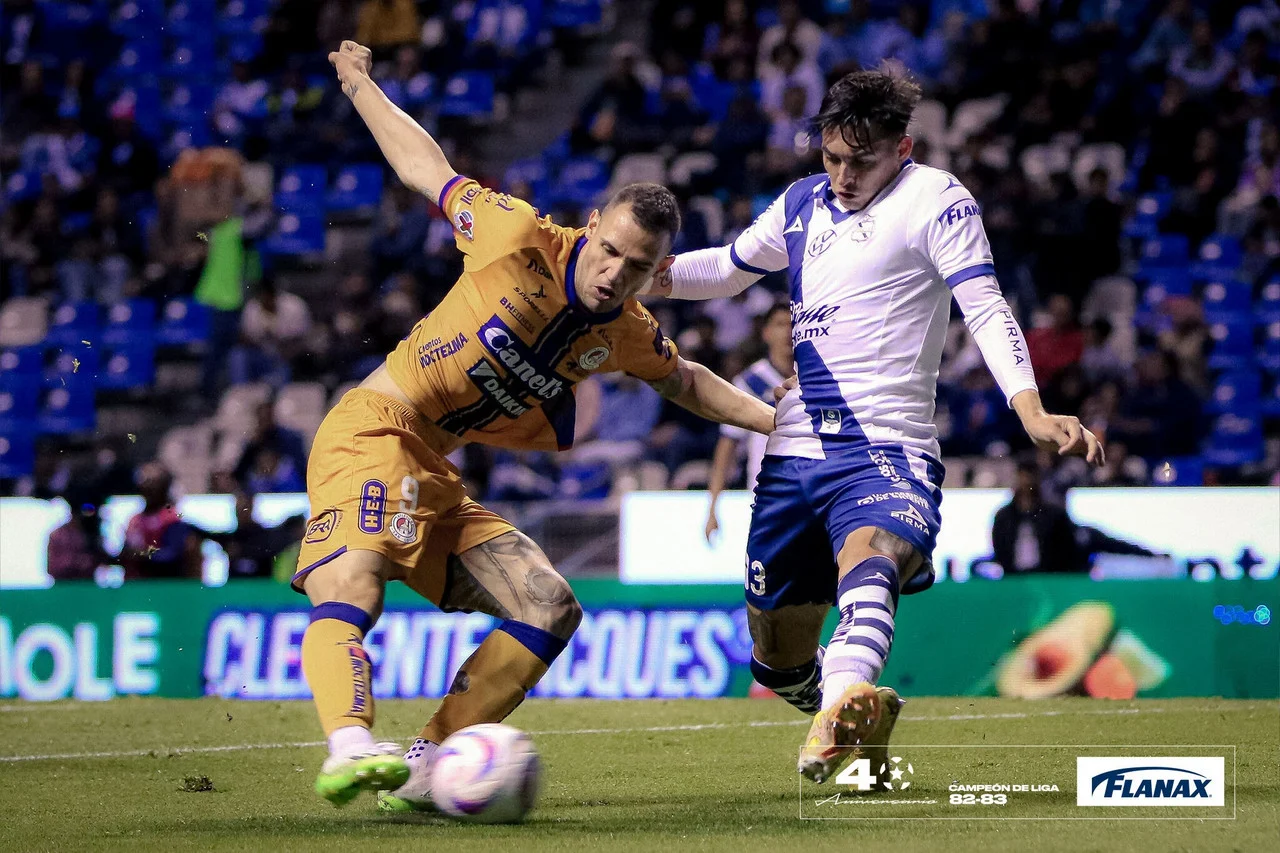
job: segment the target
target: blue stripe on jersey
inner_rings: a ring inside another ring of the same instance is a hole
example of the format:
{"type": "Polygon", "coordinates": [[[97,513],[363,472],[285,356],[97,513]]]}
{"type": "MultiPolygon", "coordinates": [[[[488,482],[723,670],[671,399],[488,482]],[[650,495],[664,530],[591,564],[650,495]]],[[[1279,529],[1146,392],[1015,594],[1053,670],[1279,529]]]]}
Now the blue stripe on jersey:
{"type": "Polygon", "coordinates": [[[824,173],[794,182],[784,194],[784,239],[788,254],[788,270],[790,277],[790,300],[794,303],[803,303],[802,278],[805,246],[808,228],[814,209],[814,190],[828,180],[824,173]],[[791,230],[798,219],[800,225],[799,229],[791,230]]]}
{"type": "Polygon", "coordinates": [[[736,242],[730,245],[730,257],[735,266],[744,271],[754,274],[763,276],[769,274],[768,270],[744,262],[736,250],[736,242]]]}
{"type": "Polygon", "coordinates": [[[748,371],[744,375],[745,384],[751,389],[754,394],[768,402],[771,398],[770,392],[773,386],[768,380],[756,373],[748,371]]]}
{"type": "Polygon", "coordinates": [[[867,439],[844,398],[834,377],[823,361],[812,341],[803,341],[795,346],[795,357],[801,400],[812,421],[814,433],[824,444],[830,439],[839,438],[867,439]]]}
{"type": "Polygon", "coordinates": [[[989,275],[995,275],[995,268],[993,264],[985,263],[969,267],[959,271],[947,277],[945,281],[951,289],[964,282],[980,276],[989,275]]]}

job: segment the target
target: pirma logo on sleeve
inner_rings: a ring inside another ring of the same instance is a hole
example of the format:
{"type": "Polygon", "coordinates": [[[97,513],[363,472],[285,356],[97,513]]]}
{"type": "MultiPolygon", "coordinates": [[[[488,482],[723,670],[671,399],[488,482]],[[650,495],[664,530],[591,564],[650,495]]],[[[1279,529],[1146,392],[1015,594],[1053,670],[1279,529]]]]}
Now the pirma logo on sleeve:
{"type": "Polygon", "coordinates": [[[1225,806],[1225,762],[1223,757],[1077,757],[1077,806],[1225,806]]]}

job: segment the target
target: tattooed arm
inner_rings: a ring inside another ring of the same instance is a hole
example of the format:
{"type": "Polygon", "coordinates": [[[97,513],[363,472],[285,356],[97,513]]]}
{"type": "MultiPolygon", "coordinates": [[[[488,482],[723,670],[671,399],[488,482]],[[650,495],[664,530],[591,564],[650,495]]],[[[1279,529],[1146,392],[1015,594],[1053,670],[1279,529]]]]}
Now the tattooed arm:
{"type": "Polygon", "coordinates": [[[447,182],[456,175],[439,145],[420,125],[391,102],[371,78],[371,50],[352,41],[343,41],[339,50],[329,54],[328,59],[335,69],[343,89],[372,133],[387,161],[405,185],[438,203],[438,195],[447,182]]]}

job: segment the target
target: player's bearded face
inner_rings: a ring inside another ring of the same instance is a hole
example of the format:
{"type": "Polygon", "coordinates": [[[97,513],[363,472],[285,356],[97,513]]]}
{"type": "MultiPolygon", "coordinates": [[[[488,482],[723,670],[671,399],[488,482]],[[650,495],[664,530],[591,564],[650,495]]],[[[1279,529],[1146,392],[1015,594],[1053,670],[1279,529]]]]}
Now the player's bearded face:
{"type": "Polygon", "coordinates": [[[911,153],[913,142],[910,136],[874,138],[869,146],[859,145],[852,133],[841,134],[838,130],[828,130],[823,132],[822,143],[823,164],[829,178],[833,192],[844,208],[855,211],[864,207],[898,174],[902,163],[911,153]]]}
{"type": "Polygon", "coordinates": [[[668,256],[671,241],[666,235],[649,232],[636,222],[627,204],[620,204],[603,212],[593,211],[588,223],[586,243],[579,258],[574,283],[580,303],[588,310],[594,312],[607,312],[618,308],[628,299],[634,296],[674,259],[668,256]]]}

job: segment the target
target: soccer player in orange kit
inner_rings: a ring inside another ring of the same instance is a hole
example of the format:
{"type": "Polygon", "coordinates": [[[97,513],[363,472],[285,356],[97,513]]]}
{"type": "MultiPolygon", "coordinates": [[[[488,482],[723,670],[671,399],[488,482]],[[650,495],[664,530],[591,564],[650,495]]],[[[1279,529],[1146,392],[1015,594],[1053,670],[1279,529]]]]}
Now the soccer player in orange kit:
{"type": "Polygon", "coordinates": [[[303,639],[302,662],[331,752],[316,781],[317,792],[339,806],[366,790],[381,790],[380,807],[397,812],[430,808],[429,767],[438,743],[461,727],[504,719],[540,679],[576,630],[582,611],[569,586],[532,540],[467,496],[458,471],[444,457],[468,441],[518,449],[565,450],[573,443],[574,384],[594,372],[624,371],[646,381],[667,399],[714,421],[768,434],[773,425],[773,409],[696,364],[684,360],[634,295],[671,264],[670,248],[680,226],[678,206],[670,191],[653,183],[625,186],[579,230],[557,226],[525,202],[488,189],[455,173],[431,135],[389,101],[370,77],[370,50],[349,40],[328,56],[344,89],[402,182],[436,202],[454,225],[456,243],[465,256],[464,273],[439,306],[419,322],[380,366],[328,414],[314,439],[306,476],[312,511],[292,584],[312,602],[311,621],[303,639]],[[461,667],[444,701],[405,755],[395,744],[374,743],[371,664],[361,643],[381,613],[385,584],[398,579],[446,611],[485,612],[503,620],[461,667]]]}

